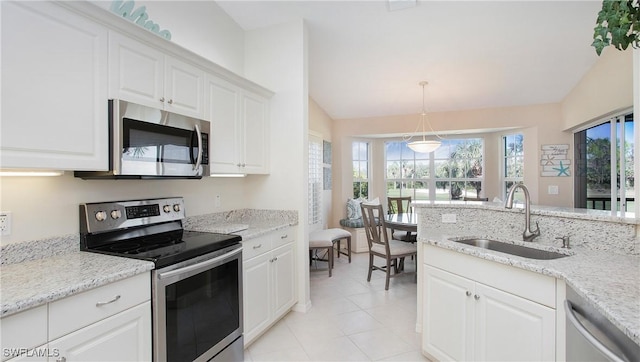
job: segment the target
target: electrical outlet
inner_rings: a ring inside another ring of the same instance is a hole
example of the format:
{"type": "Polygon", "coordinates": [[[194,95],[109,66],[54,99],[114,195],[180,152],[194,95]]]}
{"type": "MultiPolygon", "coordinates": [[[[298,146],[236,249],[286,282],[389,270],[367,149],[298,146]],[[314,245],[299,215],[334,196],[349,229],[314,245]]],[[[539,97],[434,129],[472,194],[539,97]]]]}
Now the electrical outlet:
{"type": "Polygon", "coordinates": [[[216,208],[220,208],[221,206],[221,195],[215,195],[214,207],[216,208]]]}
{"type": "Polygon", "coordinates": [[[456,223],[456,214],[442,214],[442,223],[456,223]]]}
{"type": "Polygon", "coordinates": [[[7,236],[11,234],[11,212],[0,212],[0,235],[2,235],[7,236]]]}

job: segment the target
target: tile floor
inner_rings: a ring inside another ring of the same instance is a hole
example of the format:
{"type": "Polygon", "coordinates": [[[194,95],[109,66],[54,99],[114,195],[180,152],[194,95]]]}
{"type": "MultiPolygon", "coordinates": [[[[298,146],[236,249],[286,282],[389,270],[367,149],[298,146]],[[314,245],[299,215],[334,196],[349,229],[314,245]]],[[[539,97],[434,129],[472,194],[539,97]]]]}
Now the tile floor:
{"type": "MultiPolygon", "coordinates": [[[[331,279],[326,270],[315,270],[326,267],[326,263],[319,262],[310,268],[310,291],[312,308],[308,313],[291,312],[245,350],[245,361],[429,361],[420,354],[420,334],[415,332],[416,312],[416,291],[415,274],[407,274],[391,279],[389,291],[384,290],[384,272],[374,270],[371,282],[367,282],[368,253],[354,254],[350,265],[344,255],[335,259],[335,266],[331,279]]],[[[415,270],[415,261],[406,261],[406,270],[415,270]]]]}

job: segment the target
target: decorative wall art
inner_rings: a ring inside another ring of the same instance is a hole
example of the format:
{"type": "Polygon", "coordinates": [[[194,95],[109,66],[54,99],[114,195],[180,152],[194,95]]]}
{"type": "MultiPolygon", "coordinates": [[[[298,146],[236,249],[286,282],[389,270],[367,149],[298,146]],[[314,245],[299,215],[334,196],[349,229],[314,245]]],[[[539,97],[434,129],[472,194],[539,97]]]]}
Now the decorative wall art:
{"type": "Polygon", "coordinates": [[[543,177],[570,177],[571,161],[568,157],[569,145],[567,144],[551,144],[549,145],[542,145],[541,150],[541,164],[542,168],[541,175],[543,177]]]}
{"type": "Polygon", "coordinates": [[[331,142],[325,141],[323,141],[323,163],[326,164],[331,164],[332,162],[332,146],[331,142]]]}
{"type": "Polygon", "coordinates": [[[331,190],[332,188],[332,171],[331,167],[325,167],[327,166],[323,167],[323,190],[331,190]]]}
{"type": "Polygon", "coordinates": [[[114,13],[158,35],[168,40],[171,40],[171,34],[169,30],[160,30],[160,26],[152,21],[148,20],[149,16],[146,11],[146,6],[141,6],[134,10],[135,5],[135,1],[131,0],[126,1],[118,0],[113,0],[111,4],[110,10],[114,13]]]}

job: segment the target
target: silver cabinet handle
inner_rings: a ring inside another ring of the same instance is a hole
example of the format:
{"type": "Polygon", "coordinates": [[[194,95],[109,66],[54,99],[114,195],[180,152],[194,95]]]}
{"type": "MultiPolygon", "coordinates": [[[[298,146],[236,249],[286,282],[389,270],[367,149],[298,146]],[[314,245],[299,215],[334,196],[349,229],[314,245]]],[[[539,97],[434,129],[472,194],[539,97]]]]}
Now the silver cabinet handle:
{"type": "Polygon", "coordinates": [[[285,239],[288,238],[288,234],[284,234],[286,235],[282,235],[281,238],[281,239],[285,239]]]}
{"type": "Polygon", "coordinates": [[[472,295],[473,294],[469,291],[466,291],[466,296],[468,297],[472,295]]]}
{"type": "Polygon", "coordinates": [[[168,102],[169,104],[173,104],[173,100],[171,98],[168,102]]]}
{"type": "Polygon", "coordinates": [[[161,96],[160,101],[164,103],[165,102],[165,98],[163,96],[162,98],[161,96]]]}
{"type": "Polygon", "coordinates": [[[121,297],[120,295],[116,295],[113,299],[105,302],[98,302],[96,303],[96,307],[101,307],[101,306],[113,303],[120,299],[121,297]]]}
{"type": "Polygon", "coordinates": [[[56,362],[66,362],[66,358],[64,357],[58,357],[56,360],[56,362]]]}
{"type": "Polygon", "coordinates": [[[257,249],[262,247],[262,244],[258,244],[258,245],[253,246],[253,249],[257,249]]]}
{"type": "Polygon", "coordinates": [[[475,296],[474,294],[474,299],[477,300],[481,299],[480,298],[480,296],[476,294],[475,296]]]}

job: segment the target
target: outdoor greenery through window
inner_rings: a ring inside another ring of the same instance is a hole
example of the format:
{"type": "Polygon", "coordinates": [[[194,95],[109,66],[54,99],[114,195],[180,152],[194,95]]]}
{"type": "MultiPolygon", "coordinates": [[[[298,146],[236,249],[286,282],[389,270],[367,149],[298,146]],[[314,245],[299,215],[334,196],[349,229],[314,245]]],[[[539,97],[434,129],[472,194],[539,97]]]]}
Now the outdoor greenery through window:
{"type": "Polygon", "coordinates": [[[467,139],[447,139],[442,141],[442,145],[435,151],[428,154],[417,153],[408,148],[406,142],[398,141],[390,141],[385,143],[386,152],[385,157],[387,196],[411,196],[413,200],[457,200],[466,197],[478,197],[482,196],[483,176],[483,139],[477,138],[467,139]]]}
{"type": "MultiPolygon", "coordinates": [[[[524,160],[523,137],[521,133],[502,136],[503,160],[503,171],[501,176],[503,181],[503,195],[505,199],[509,190],[514,184],[523,182],[524,168],[524,160]]],[[[523,193],[518,189],[514,199],[523,201],[524,197],[523,193]]]]}
{"type": "Polygon", "coordinates": [[[353,175],[353,198],[369,198],[369,144],[366,142],[361,142],[357,141],[352,144],[353,175]]]}

